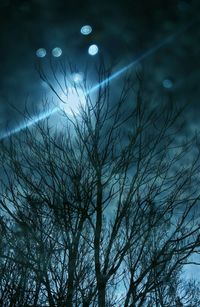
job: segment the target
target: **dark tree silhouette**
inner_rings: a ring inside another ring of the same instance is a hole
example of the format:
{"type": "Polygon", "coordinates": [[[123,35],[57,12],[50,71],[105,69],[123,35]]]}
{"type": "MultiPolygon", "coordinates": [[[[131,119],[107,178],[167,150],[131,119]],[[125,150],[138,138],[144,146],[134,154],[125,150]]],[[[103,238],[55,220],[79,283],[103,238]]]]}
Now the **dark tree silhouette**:
{"type": "MultiPolygon", "coordinates": [[[[59,115],[64,124],[62,131],[53,126],[49,118],[1,142],[0,160],[2,173],[1,180],[2,249],[1,254],[1,270],[7,273],[2,275],[0,293],[3,306],[100,306],[133,306],[176,306],[197,303],[198,285],[190,283],[188,293],[183,292],[189,285],[181,280],[181,271],[191,260],[192,255],[199,252],[200,237],[199,212],[199,149],[197,136],[186,140],[181,133],[181,115],[184,111],[169,102],[154,106],[144,99],[140,77],[134,91],[132,80],[127,76],[117,98],[110,94],[111,86],[108,81],[91,96],[84,87],[86,104],[80,107],[79,114],[70,115],[61,109],[59,115]]],[[[41,71],[41,75],[59,97],[59,93],[41,71]]],[[[98,74],[101,80],[106,73],[101,67],[98,74]]]]}

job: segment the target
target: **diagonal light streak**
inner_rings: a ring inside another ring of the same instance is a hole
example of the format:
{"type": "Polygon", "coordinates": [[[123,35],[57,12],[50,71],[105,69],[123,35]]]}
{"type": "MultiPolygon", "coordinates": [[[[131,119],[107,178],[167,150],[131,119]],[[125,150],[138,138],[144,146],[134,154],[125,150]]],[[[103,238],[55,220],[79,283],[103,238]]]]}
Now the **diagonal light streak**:
{"type": "MultiPolygon", "coordinates": [[[[191,27],[197,20],[193,20],[193,21],[187,24],[173,34],[169,36],[164,40],[148,50],[135,59],[127,65],[118,70],[112,74],[112,75],[105,79],[101,82],[95,85],[87,91],[86,90],[86,95],[87,95],[91,94],[107,84],[120,76],[124,73],[138,64],[143,60],[148,57],[150,56],[163,47],[170,43],[179,35],[183,33],[191,27]]],[[[1,135],[0,136],[0,140],[4,139],[25,129],[33,125],[57,112],[60,108],[56,107],[35,117],[29,121],[26,122],[14,129],[1,135]]]]}
{"type": "Polygon", "coordinates": [[[5,132],[5,133],[0,135],[0,140],[2,140],[6,138],[10,137],[10,136],[20,132],[21,131],[41,121],[57,112],[60,109],[56,107],[43,113],[38,115],[39,116],[35,116],[30,120],[25,121],[24,123],[15,128],[10,131],[5,132]]]}

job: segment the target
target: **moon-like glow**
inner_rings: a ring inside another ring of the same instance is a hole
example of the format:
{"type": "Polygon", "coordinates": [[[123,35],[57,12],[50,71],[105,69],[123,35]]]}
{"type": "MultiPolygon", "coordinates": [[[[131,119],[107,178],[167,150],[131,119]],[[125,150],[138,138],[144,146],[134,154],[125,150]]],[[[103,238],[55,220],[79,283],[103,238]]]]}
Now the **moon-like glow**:
{"type": "Polygon", "coordinates": [[[65,111],[67,115],[77,114],[79,112],[80,108],[85,106],[86,102],[86,96],[85,91],[81,88],[72,86],[67,89],[66,93],[63,93],[61,96],[62,101],[60,103],[60,108],[64,110],[65,111]]]}

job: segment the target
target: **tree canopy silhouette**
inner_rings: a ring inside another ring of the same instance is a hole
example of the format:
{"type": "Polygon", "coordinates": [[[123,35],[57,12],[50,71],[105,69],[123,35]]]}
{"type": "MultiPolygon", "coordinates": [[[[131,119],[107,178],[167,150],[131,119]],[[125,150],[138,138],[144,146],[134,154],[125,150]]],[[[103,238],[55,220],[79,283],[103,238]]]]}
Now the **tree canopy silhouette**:
{"type": "MultiPolygon", "coordinates": [[[[198,283],[185,280],[182,271],[186,265],[192,261],[191,256],[199,252],[200,237],[199,210],[199,148],[197,136],[186,139],[181,132],[181,116],[184,110],[169,102],[154,106],[145,98],[140,76],[137,76],[137,86],[134,88],[132,79],[128,77],[123,81],[117,95],[112,95],[111,86],[108,82],[99,88],[95,95],[90,95],[85,90],[85,104],[80,106],[79,113],[69,114],[61,109],[59,115],[63,123],[62,130],[53,125],[48,118],[2,141],[0,156],[1,174],[0,205],[1,211],[0,296],[1,306],[57,306],[61,307],[84,306],[122,306],[126,307],[153,306],[196,306],[200,304],[198,283]]],[[[105,77],[107,71],[100,69],[99,78],[105,77]]]]}

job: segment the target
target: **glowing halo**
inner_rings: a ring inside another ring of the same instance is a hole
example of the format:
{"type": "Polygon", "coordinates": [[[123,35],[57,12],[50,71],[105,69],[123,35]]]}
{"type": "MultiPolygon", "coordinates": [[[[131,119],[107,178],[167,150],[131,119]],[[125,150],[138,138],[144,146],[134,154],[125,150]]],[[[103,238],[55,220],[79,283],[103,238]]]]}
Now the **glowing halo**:
{"type": "Polygon", "coordinates": [[[84,107],[86,103],[86,94],[84,90],[82,88],[78,87],[70,86],[66,91],[66,93],[61,94],[61,97],[62,101],[60,101],[59,107],[68,115],[78,114],[81,107],[84,107]]]}

